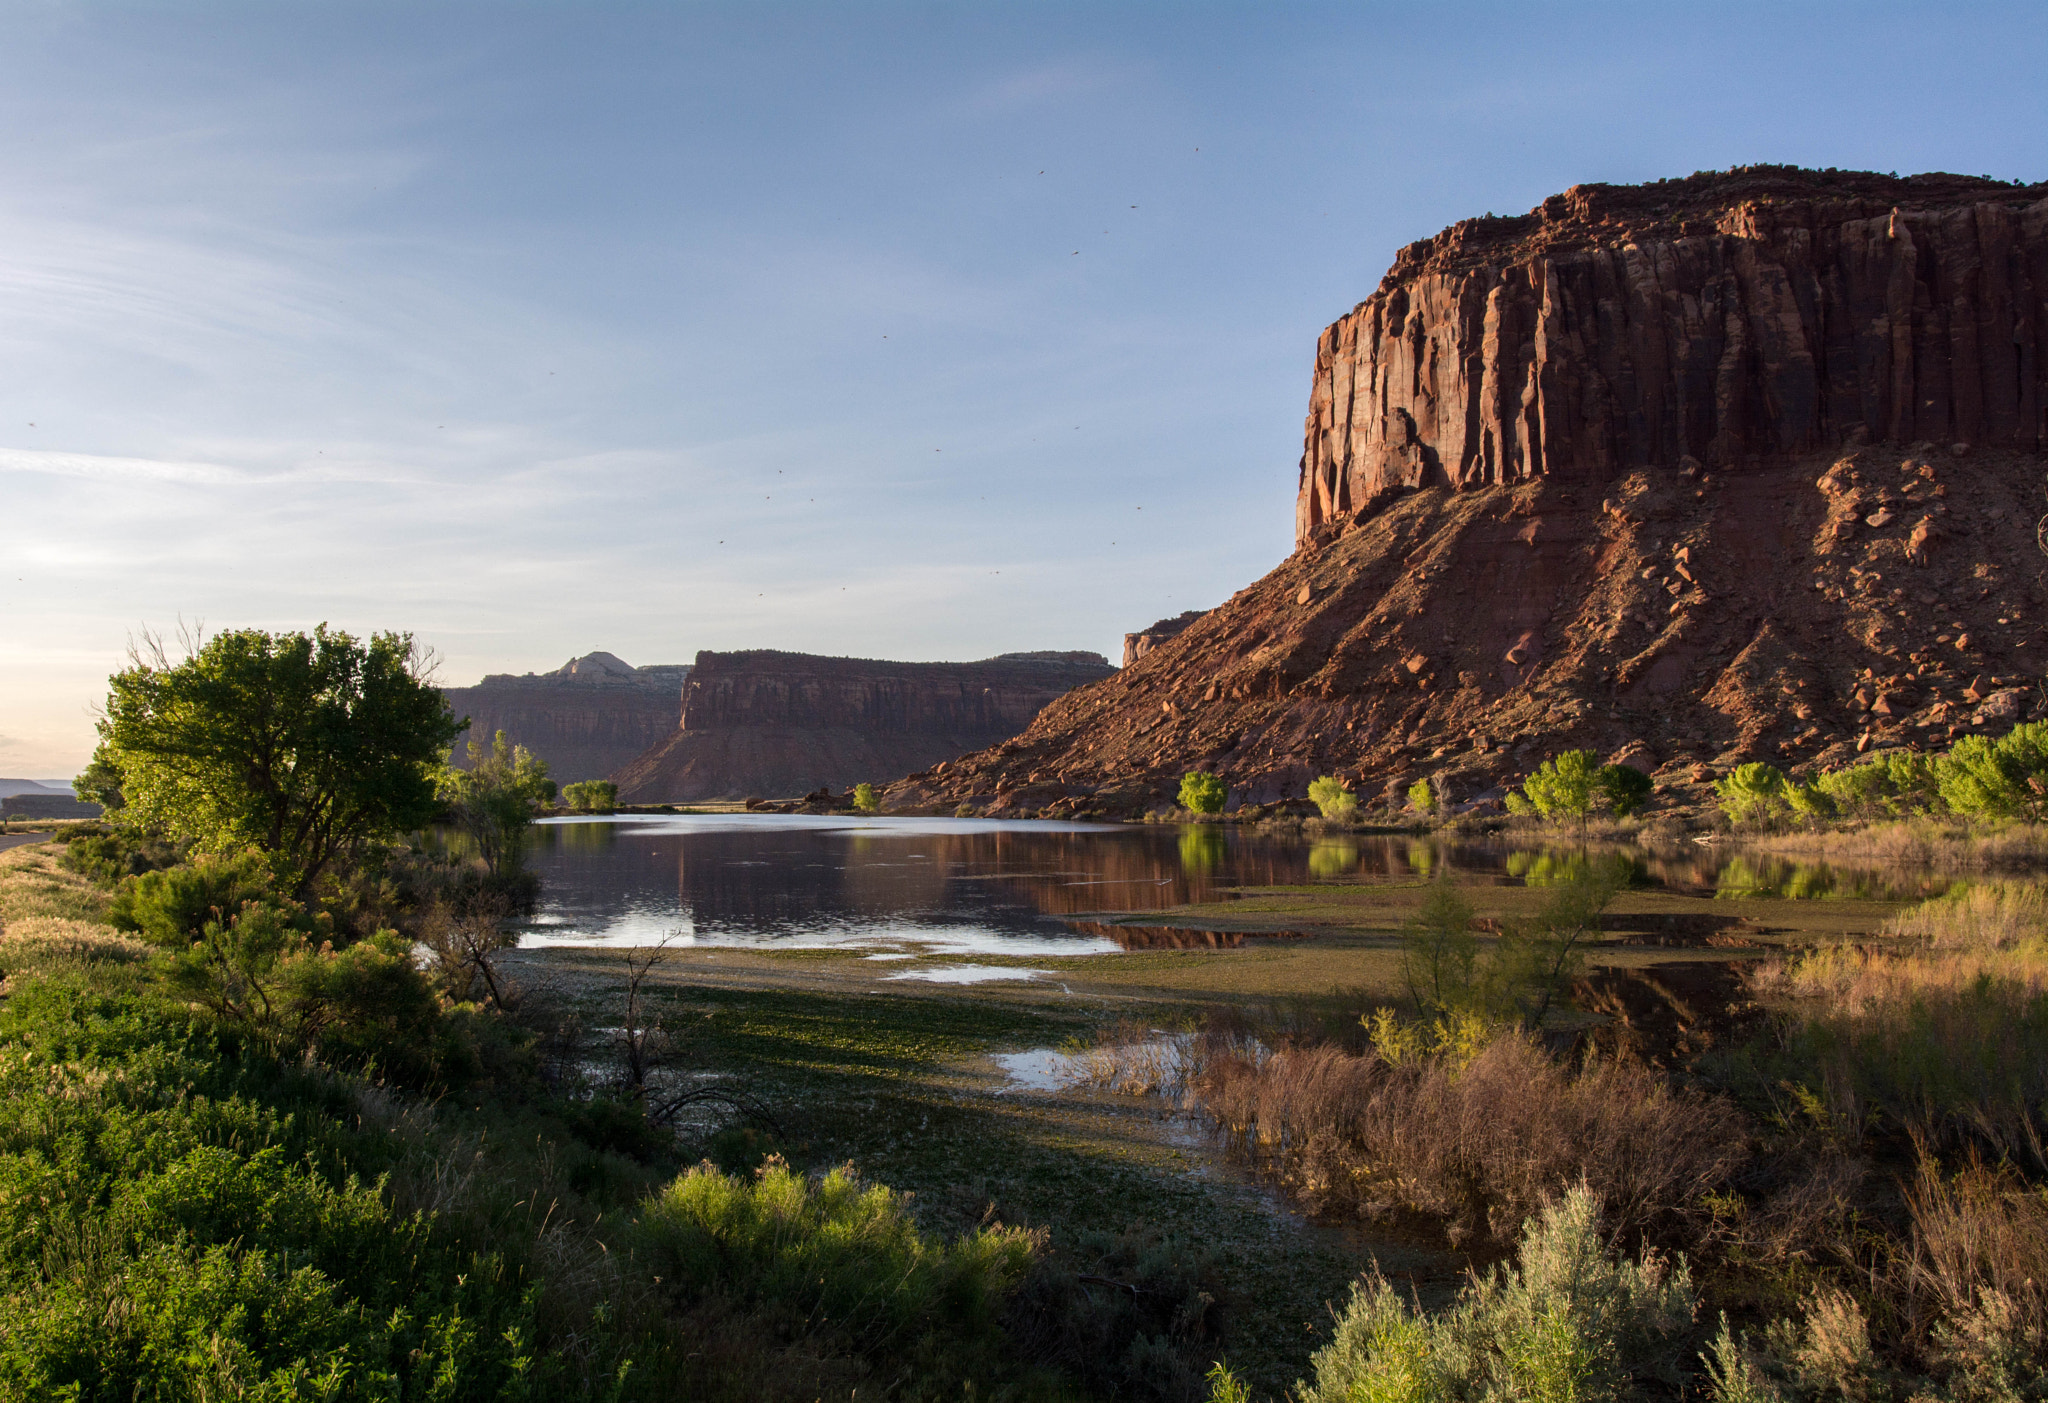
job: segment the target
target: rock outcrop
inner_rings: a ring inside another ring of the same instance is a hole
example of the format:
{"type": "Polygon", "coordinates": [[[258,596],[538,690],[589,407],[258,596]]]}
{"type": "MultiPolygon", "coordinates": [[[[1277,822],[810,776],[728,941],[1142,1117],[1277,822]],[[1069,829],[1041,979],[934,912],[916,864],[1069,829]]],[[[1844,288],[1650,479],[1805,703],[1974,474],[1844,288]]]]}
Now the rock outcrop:
{"type": "Polygon", "coordinates": [[[1124,635],[1123,667],[1128,667],[1160,644],[1178,635],[1200,618],[1204,611],[1190,609],[1178,616],[1157,621],[1147,629],[1124,635]]]}
{"type": "Polygon", "coordinates": [[[1115,670],[1098,654],[1082,652],[1012,653],[974,663],[906,663],[762,651],[700,652],[684,690],[681,726],[613,774],[625,802],[645,803],[790,796],[888,778],[987,747],[1024,730],[1045,706],[1073,689],[1112,676],[1115,670]]]}
{"type": "Polygon", "coordinates": [[[1355,512],[1389,489],[1444,485],[1471,488],[1547,478],[1596,488],[1643,467],[1675,467],[1689,456],[1712,470],[1832,451],[1847,442],[1934,442],[2033,452],[2048,446],[2048,314],[2048,188],[1945,175],[1908,177],[1759,166],[1636,187],[1577,186],[1521,218],[1467,220],[1402,251],[1378,290],[1320,338],[1298,491],[1297,539],[1355,512]]]}
{"type": "Polygon", "coordinates": [[[488,744],[499,729],[546,761],[558,784],[605,777],[674,730],[680,718],[682,686],[691,669],[686,665],[660,665],[634,668],[610,653],[594,651],[546,674],[490,674],[474,687],[442,689],[456,717],[470,717],[470,730],[453,746],[453,763],[466,764],[468,742],[488,744]]]}
{"type": "Polygon", "coordinates": [[[1551,753],[1580,746],[1637,764],[1682,793],[1750,758],[1806,770],[1893,745],[1929,746],[2030,715],[2047,636],[2048,564],[2034,544],[2048,445],[2039,345],[2048,334],[2048,189],[1948,176],[1890,177],[1767,167],[1633,188],[1581,187],[1518,219],[1469,221],[1404,251],[1378,292],[1320,338],[1298,489],[1298,550],[1271,574],[1147,651],[1115,679],[1052,705],[1022,737],[890,789],[894,807],[1015,813],[1133,812],[1168,805],[1185,769],[1211,769],[1231,781],[1233,805],[1302,798],[1311,777],[1343,775],[1369,804],[1428,775],[1455,801],[1495,796],[1551,753]]]}

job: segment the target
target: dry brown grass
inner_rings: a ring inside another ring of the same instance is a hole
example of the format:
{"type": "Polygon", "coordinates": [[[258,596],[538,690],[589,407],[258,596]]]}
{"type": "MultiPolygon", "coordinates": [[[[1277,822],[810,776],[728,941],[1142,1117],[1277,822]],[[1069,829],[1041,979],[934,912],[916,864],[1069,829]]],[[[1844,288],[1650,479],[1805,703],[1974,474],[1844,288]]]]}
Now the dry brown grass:
{"type": "Polygon", "coordinates": [[[2048,864],[2048,826],[1971,824],[1963,821],[1921,818],[1875,823],[1845,829],[1748,836],[1742,845],[1787,858],[1851,867],[1920,869],[1956,875],[2037,870],[2048,864]]]}
{"type": "Polygon", "coordinates": [[[39,970],[102,963],[133,963],[148,956],[149,947],[96,923],[60,917],[41,916],[15,920],[0,935],[0,971],[39,970]]]}
{"type": "Polygon", "coordinates": [[[1614,1228],[1628,1232],[1690,1219],[1701,1196],[1723,1183],[1747,1159],[1747,1129],[1739,1112],[1723,1099],[1672,1089],[1648,1069],[1607,1063],[1571,1073],[1528,1040],[1509,1035],[1494,1042],[1461,1070],[1442,1057],[1391,1065],[1374,1053],[1354,1054],[1330,1046],[1286,1047],[1260,1059],[1231,1044],[1209,1048],[1194,1086],[1197,1103],[1216,1120],[1235,1149],[1273,1174],[1313,1211],[1378,1218],[1409,1211],[1448,1220],[1456,1237],[1510,1240],[1545,1200],[1582,1181],[1599,1197],[1614,1228]]]}
{"type": "Polygon", "coordinates": [[[1938,1166],[1924,1163],[1907,1201],[1912,1220],[1911,1290],[1923,1305],[1958,1323],[1983,1312],[2003,1316],[2008,1330],[2036,1349],[2048,1344],[2048,1191],[2026,1184],[2012,1171],[1972,1164],[1952,1176],[1943,1175],[1938,1166]]]}
{"type": "Polygon", "coordinates": [[[32,917],[56,917],[89,922],[100,922],[108,905],[108,895],[82,876],[62,867],[59,860],[65,849],[47,842],[0,852],[0,929],[32,917]]]}
{"type": "Polygon", "coordinates": [[[1900,914],[1887,929],[1897,939],[1871,945],[1822,947],[1761,964],[1748,976],[1750,988],[1758,997],[1791,1001],[1787,1049],[1839,1125],[1885,1125],[1946,1152],[1985,1149],[2048,1169],[2048,934],[2048,908],[2038,887],[1989,885],[1961,889],[1900,914]]]}

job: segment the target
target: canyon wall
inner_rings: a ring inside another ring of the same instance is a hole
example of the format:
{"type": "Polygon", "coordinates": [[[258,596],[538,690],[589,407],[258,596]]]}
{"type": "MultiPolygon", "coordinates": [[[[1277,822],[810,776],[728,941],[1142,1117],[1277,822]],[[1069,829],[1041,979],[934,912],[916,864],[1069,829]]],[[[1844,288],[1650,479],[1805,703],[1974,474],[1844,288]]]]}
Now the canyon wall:
{"type": "Polygon", "coordinates": [[[1427,776],[1456,802],[1493,802],[1550,754],[1583,747],[1654,773],[1672,802],[1702,803],[1712,780],[1750,759],[1806,774],[1890,747],[1931,748],[2035,714],[2048,634],[2048,564],[2034,540],[2048,464],[2041,343],[2048,327],[2048,189],[1966,178],[1752,168],[1636,187],[1580,186],[1521,218],[1470,220],[1403,251],[1377,292],[1319,338],[1297,488],[1297,551],[1273,571],[1169,638],[1153,638],[1113,680],[1054,702],[1023,735],[893,785],[887,803],[911,811],[1124,815],[1171,806],[1182,772],[1207,769],[1229,782],[1232,806],[1302,800],[1312,777],[1339,775],[1370,805],[1427,776]]]}
{"type": "Polygon", "coordinates": [[[683,691],[681,725],[614,773],[624,801],[640,803],[797,796],[826,786],[840,791],[862,781],[879,782],[1002,741],[1025,729],[1048,703],[1078,687],[1112,676],[1115,670],[1099,654],[1070,652],[1015,653],[971,663],[906,663],[761,651],[700,652],[683,691]]]}
{"type": "Polygon", "coordinates": [[[454,715],[470,718],[470,729],[453,745],[452,763],[467,765],[467,743],[490,744],[496,732],[503,729],[511,743],[525,746],[546,762],[557,784],[604,778],[674,730],[680,718],[682,686],[691,669],[684,664],[634,668],[607,652],[582,656],[547,674],[489,674],[477,686],[441,689],[454,715]]]}
{"type": "Polygon", "coordinates": [[[1759,167],[1634,187],[1580,185],[1520,218],[1467,220],[1402,251],[1378,290],[1320,337],[1299,479],[1296,538],[1356,511],[1390,488],[1503,485],[1544,477],[1597,487],[1643,467],[1677,468],[1688,457],[1709,468],[1735,468],[1868,442],[1931,442],[2033,452],[2048,446],[2048,317],[2048,190],[1943,174],[1911,177],[1759,167]]]}

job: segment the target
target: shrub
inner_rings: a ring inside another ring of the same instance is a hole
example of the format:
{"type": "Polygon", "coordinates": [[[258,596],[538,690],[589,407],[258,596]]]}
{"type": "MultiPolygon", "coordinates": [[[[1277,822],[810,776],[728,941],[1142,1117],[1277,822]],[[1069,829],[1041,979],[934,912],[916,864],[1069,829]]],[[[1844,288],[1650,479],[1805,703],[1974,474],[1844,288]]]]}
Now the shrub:
{"type": "Polygon", "coordinates": [[[1696,1214],[1698,1201],[1746,1162],[1746,1123],[1727,1100],[1670,1088],[1656,1071],[1638,1065],[1598,1064],[1572,1074],[1521,1034],[1498,1036],[1474,1056],[1423,1050],[1397,1064],[1376,1053],[1352,1054],[1333,1046],[1283,1047],[1268,1053],[1214,1032],[1206,1038],[1193,1088],[1197,1103],[1218,1123],[1233,1151],[1268,1169],[1310,1210],[1378,1218],[1403,1210],[1447,1220],[1456,1236],[1511,1238],[1545,1199],[1580,1181],[1590,1184],[1625,1231],[1696,1214]]]}
{"type": "Polygon", "coordinates": [[[1473,1008],[1479,1001],[1476,984],[1478,944],[1472,928],[1473,908],[1451,881],[1434,881],[1415,916],[1403,927],[1401,971],[1412,999],[1425,1016],[1442,1016],[1458,1009],[1473,1008]]]}
{"type": "Polygon", "coordinates": [[[1358,810],[1358,801],[1352,790],[1333,775],[1312,780],[1308,792],[1309,798],[1317,805],[1323,817],[1331,821],[1348,821],[1358,810]]]}
{"type": "Polygon", "coordinates": [[[879,811],[881,806],[880,796],[872,784],[865,782],[859,782],[852,791],[852,800],[855,810],[862,813],[874,813],[879,811]]]}
{"type": "Polygon", "coordinates": [[[1227,796],[1227,786],[1218,776],[1204,772],[1190,772],[1185,774],[1179,791],[1178,802],[1182,808],[1197,814],[1213,814],[1222,812],[1227,796]]]}
{"type": "Polygon", "coordinates": [[[200,938],[208,923],[230,923],[252,904],[296,911],[300,908],[280,894],[271,860],[254,849],[228,856],[206,854],[189,863],[130,877],[122,882],[109,909],[108,920],[116,929],[138,933],[151,944],[181,950],[200,938]]]}
{"type": "Polygon", "coordinates": [[[1765,762],[1749,762],[1738,766],[1715,785],[1715,792],[1725,814],[1735,824],[1764,822],[1783,812],[1787,806],[1785,796],[1787,781],[1782,772],[1765,762]]]}
{"type": "Polygon", "coordinates": [[[994,1329],[997,1308],[1030,1267],[1034,1250],[1031,1235],[1013,1228],[985,1227],[944,1246],[921,1233],[909,1216],[907,1198],[884,1187],[865,1185],[847,1168],[810,1182],[773,1157],[753,1177],[730,1176],[706,1164],[690,1170],[643,1206],[640,1230],[662,1278],[687,1299],[714,1291],[800,1319],[819,1318],[867,1348],[905,1348],[930,1331],[980,1333],[994,1329]]]}
{"type": "Polygon", "coordinates": [[[63,861],[65,866],[104,885],[112,886],[125,877],[137,875],[173,865],[182,859],[177,845],[132,829],[93,826],[57,835],[56,840],[64,845],[63,861]]]}
{"type": "Polygon", "coordinates": [[[1596,794],[1595,786],[1600,767],[1597,753],[1590,750],[1567,751],[1544,762],[1524,783],[1523,792],[1531,806],[1545,819],[1572,818],[1583,820],[1590,814],[1596,794]]]}
{"type": "Polygon", "coordinates": [[[1652,1251],[1637,1264],[1616,1258],[1603,1241],[1595,1197],[1583,1187],[1574,1187],[1544,1208],[1522,1233],[1517,1265],[1503,1265],[1466,1285],[1454,1306],[1435,1317],[1415,1311],[1377,1270],[1354,1289],[1330,1344],[1313,1357],[1314,1383],[1298,1382],[1295,1393],[1305,1403],[1353,1403],[1357,1400],[1515,1399],[1530,1403],[1570,1403],[1634,1397],[1633,1381],[1652,1377],[1674,1387],[1683,1381],[1677,1363],[1692,1326],[1695,1300],[1688,1267],[1681,1257],[1674,1267],[1652,1251]]]}
{"type": "Polygon", "coordinates": [[[1628,817],[1642,807],[1652,794],[1654,786],[1650,776],[1635,767],[1623,764],[1608,764],[1596,771],[1593,786],[1595,795],[1615,817],[1628,817]]]}
{"type": "Polygon", "coordinates": [[[601,780],[588,780],[568,784],[561,791],[562,797],[573,811],[589,813],[609,813],[616,807],[618,788],[614,782],[601,780]]]}
{"type": "Polygon", "coordinates": [[[1996,741],[1979,736],[1964,737],[1931,765],[1941,800],[1954,812],[1970,817],[2020,818],[2038,823],[2048,807],[2048,723],[2024,723],[1996,741]]]}

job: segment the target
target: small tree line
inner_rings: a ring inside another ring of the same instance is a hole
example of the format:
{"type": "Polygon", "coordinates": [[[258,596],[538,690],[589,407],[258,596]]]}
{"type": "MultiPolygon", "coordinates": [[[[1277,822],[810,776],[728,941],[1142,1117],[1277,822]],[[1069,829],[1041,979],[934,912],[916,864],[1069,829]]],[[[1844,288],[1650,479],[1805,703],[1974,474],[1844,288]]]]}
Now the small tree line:
{"type": "Polygon", "coordinates": [[[1764,824],[1788,817],[1811,822],[1839,819],[1887,819],[1949,815],[1975,820],[2019,820],[2034,824],[2048,815],[2048,723],[2022,723],[2002,737],[1969,736],[1939,754],[1891,750],[1799,781],[1763,761],[1740,765],[1714,785],[1723,812],[1736,824],[1764,824]]]}

